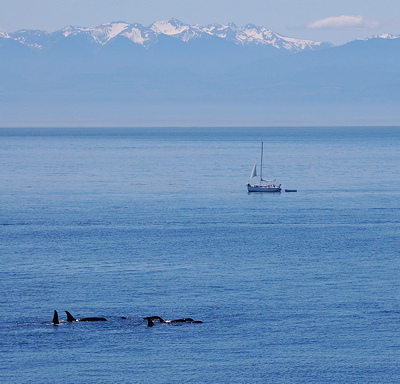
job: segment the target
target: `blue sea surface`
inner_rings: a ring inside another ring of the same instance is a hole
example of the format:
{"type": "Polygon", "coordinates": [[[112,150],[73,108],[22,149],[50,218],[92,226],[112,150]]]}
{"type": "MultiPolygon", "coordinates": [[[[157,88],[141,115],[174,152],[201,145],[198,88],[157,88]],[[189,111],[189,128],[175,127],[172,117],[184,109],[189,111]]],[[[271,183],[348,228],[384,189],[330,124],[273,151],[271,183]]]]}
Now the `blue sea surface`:
{"type": "Polygon", "coordinates": [[[400,127],[305,128],[291,128],[0,129],[0,383],[318,383],[400,383],[400,127]],[[298,189],[298,193],[247,193],[246,185],[254,160],[258,160],[261,140],[265,147],[264,178],[276,178],[283,188],[298,189]],[[155,315],[168,319],[188,317],[204,322],[148,326],[143,317],[155,315]],[[109,321],[66,323],[65,309],[76,317],[103,316],[109,321]],[[61,324],[51,325],[54,309],[59,312],[61,324]]]}

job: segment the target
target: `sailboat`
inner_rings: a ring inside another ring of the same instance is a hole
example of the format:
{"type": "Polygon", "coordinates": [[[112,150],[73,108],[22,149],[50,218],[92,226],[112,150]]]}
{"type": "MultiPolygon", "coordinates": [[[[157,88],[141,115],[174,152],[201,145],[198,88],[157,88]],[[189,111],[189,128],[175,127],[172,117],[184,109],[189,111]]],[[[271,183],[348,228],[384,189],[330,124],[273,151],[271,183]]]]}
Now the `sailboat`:
{"type": "MultiPolygon", "coordinates": [[[[248,192],[280,192],[281,190],[281,184],[277,185],[275,183],[276,180],[269,180],[263,179],[262,175],[263,165],[263,142],[261,142],[261,146],[260,167],[260,174],[259,183],[257,184],[252,184],[248,181],[247,186],[248,192]]],[[[256,162],[253,167],[250,175],[250,179],[251,179],[257,176],[257,171],[256,166],[256,162]]]]}

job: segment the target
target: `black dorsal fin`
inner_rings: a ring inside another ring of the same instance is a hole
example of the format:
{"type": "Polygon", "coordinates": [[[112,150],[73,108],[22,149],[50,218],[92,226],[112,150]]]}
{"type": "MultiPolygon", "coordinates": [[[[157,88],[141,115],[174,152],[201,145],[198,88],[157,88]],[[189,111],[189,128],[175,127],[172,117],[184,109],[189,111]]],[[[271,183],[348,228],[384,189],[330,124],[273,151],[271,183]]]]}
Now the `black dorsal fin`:
{"type": "Polygon", "coordinates": [[[145,317],[147,318],[143,318],[147,320],[147,326],[150,327],[154,326],[155,325],[152,318],[150,317],[145,317]]]}
{"type": "Polygon", "coordinates": [[[67,311],[65,311],[67,315],[67,321],[69,322],[73,322],[77,320],[67,311]]]}
{"type": "Polygon", "coordinates": [[[57,325],[59,324],[58,312],[55,310],[54,309],[53,321],[52,319],[52,324],[57,325]]]}

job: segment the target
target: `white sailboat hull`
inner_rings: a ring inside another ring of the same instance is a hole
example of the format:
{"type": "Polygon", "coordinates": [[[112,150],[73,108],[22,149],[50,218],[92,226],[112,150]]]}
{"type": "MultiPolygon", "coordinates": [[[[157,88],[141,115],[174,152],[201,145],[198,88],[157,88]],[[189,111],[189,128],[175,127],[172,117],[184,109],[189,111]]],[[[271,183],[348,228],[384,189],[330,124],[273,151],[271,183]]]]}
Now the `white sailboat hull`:
{"type": "Polygon", "coordinates": [[[281,190],[280,184],[279,186],[273,185],[253,185],[249,183],[247,185],[248,192],[280,192],[281,190]]]}

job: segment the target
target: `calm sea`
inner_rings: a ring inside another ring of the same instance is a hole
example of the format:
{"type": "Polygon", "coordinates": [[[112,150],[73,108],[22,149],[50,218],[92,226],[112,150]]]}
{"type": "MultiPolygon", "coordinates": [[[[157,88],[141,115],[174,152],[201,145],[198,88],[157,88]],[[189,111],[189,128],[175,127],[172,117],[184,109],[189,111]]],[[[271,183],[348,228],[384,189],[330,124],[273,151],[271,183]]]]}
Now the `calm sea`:
{"type": "Polygon", "coordinates": [[[400,176],[400,128],[361,127],[357,128],[134,129],[31,129],[0,130],[0,383],[308,383],[400,383],[400,176]],[[262,139],[265,147],[264,177],[277,179],[283,188],[297,189],[298,193],[247,194],[246,185],[254,161],[258,159],[262,139]],[[147,327],[142,317],[154,315],[169,319],[189,317],[204,323],[147,327]],[[65,323],[67,309],[76,317],[103,316],[110,321],[65,323]],[[61,323],[58,327],[51,324],[54,309],[59,311],[61,323]]]}

